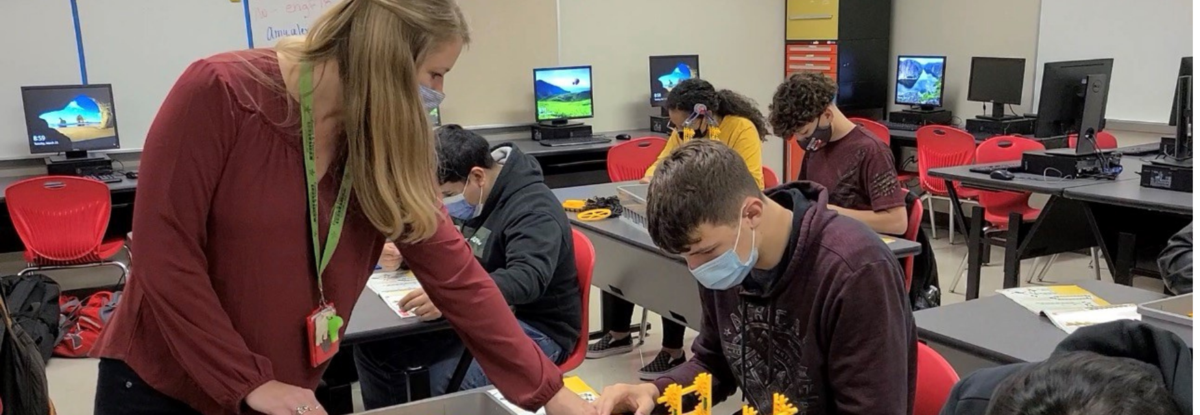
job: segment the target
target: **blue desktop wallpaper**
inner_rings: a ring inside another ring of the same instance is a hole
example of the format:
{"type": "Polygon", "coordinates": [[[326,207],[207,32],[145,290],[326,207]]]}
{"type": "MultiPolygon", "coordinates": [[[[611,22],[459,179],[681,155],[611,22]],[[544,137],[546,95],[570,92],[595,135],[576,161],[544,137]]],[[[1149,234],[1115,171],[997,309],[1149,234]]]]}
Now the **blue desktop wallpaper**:
{"type": "Polygon", "coordinates": [[[942,106],[942,92],[944,75],[945,57],[900,57],[897,68],[896,102],[900,104],[936,106],[942,106]]]}

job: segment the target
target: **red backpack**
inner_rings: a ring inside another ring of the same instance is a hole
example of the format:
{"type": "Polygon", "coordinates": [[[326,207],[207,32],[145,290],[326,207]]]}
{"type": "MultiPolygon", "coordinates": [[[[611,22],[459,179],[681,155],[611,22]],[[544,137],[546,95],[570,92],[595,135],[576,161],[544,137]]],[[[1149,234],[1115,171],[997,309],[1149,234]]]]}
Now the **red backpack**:
{"type": "Polygon", "coordinates": [[[121,292],[100,291],[93,294],[83,302],[72,296],[66,296],[60,297],[60,332],[63,336],[61,341],[54,347],[54,355],[62,357],[87,357],[99,338],[101,332],[113,314],[121,296],[121,292]]]}

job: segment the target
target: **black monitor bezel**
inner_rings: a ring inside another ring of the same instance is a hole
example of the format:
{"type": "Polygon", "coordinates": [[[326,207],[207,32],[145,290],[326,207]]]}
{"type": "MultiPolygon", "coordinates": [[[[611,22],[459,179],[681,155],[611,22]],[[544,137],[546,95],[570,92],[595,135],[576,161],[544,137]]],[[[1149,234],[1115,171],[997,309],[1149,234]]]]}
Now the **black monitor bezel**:
{"type": "Polygon", "coordinates": [[[669,59],[694,58],[696,63],[695,71],[696,71],[695,75],[692,79],[701,78],[700,61],[700,54],[691,54],[689,55],[671,55],[649,56],[648,59],[648,70],[650,97],[649,99],[651,107],[660,107],[665,103],[666,99],[665,97],[662,101],[656,102],[653,97],[654,83],[656,79],[651,69],[653,68],[653,61],[656,59],[669,59]]]}
{"type": "Polygon", "coordinates": [[[988,57],[976,56],[972,58],[971,67],[969,73],[968,89],[967,100],[974,102],[993,102],[1003,104],[1020,105],[1023,99],[1025,72],[1025,66],[1027,62],[1025,58],[1000,57],[988,57]],[[1022,73],[1019,82],[1020,85],[1018,89],[1016,102],[1001,101],[993,100],[981,100],[974,96],[976,80],[976,74],[975,70],[977,61],[980,60],[1008,61],[1013,62],[1019,61],[1021,63],[1022,73]]]}
{"type": "Polygon", "coordinates": [[[893,84],[893,103],[896,105],[919,106],[924,106],[937,108],[945,106],[945,94],[948,69],[948,57],[945,55],[909,55],[899,54],[896,59],[896,73],[892,80],[893,84]],[[905,58],[939,58],[943,60],[943,73],[942,78],[943,82],[943,86],[939,94],[938,103],[934,104],[908,103],[899,101],[898,86],[898,75],[900,61],[905,58]]]}
{"type": "Polygon", "coordinates": [[[537,104],[537,97],[536,90],[533,91],[533,98],[534,120],[539,123],[548,122],[595,118],[596,108],[595,88],[593,83],[594,79],[593,65],[576,65],[574,66],[562,66],[535,68],[531,71],[532,79],[531,86],[535,86],[537,81],[536,75],[538,71],[554,70],[587,69],[589,76],[589,85],[592,85],[592,113],[587,116],[546,119],[539,119],[537,104]]]}
{"type": "Polygon", "coordinates": [[[28,121],[28,108],[25,108],[25,93],[32,91],[57,89],[106,88],[109,96],[113,101],[111,111],[114,122],[114,145],[110,147],[92,148],[84,150],[76,150],[73,145],[69,151],[84,151],[111,150],[120,148],[120,129],[119,124],[120,120],[116,108],[116,98],[111,84],[105,83],[98,83],[94,84],[75,84],[55,85],[21,86],[23,116],[26,126],[26,141],[28,142],[31,154],[47,154],[64,153],[60,150],[46,151],[42,151],[33,144],[32,137],[33,133],[32,128],[28,121]]]}

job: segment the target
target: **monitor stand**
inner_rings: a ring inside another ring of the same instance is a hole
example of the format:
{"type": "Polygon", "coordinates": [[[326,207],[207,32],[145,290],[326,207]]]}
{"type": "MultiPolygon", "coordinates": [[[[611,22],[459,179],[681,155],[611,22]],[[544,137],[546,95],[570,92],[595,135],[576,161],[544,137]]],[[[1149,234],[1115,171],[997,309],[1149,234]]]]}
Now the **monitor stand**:
{"type": "Polygon", "coordinates": [[[991,102],[992,108],[991,115],[980,115],[975,117],[979,119],[998,121],[1009,121],[1021,119],[1022,117],[1011,115],[1006,115],[1004,109],[1004,104],[996,102],[991,102]]]}

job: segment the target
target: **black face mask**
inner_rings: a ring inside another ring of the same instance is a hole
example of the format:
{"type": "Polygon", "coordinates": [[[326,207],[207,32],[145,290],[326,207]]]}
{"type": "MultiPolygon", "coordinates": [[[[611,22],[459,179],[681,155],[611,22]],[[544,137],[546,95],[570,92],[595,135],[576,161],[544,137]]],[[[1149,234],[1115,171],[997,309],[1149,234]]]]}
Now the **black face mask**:
{"type": "Polygon", "coordinates": [[[807,137],[799,139],[799,145],[807,151],[817,151],[824,147],[829,142],[832,137],[832,121],[829,125],[823,126],[820,125],[820,120],[818,117],[817,125],[813,132],[807,137]]]}

